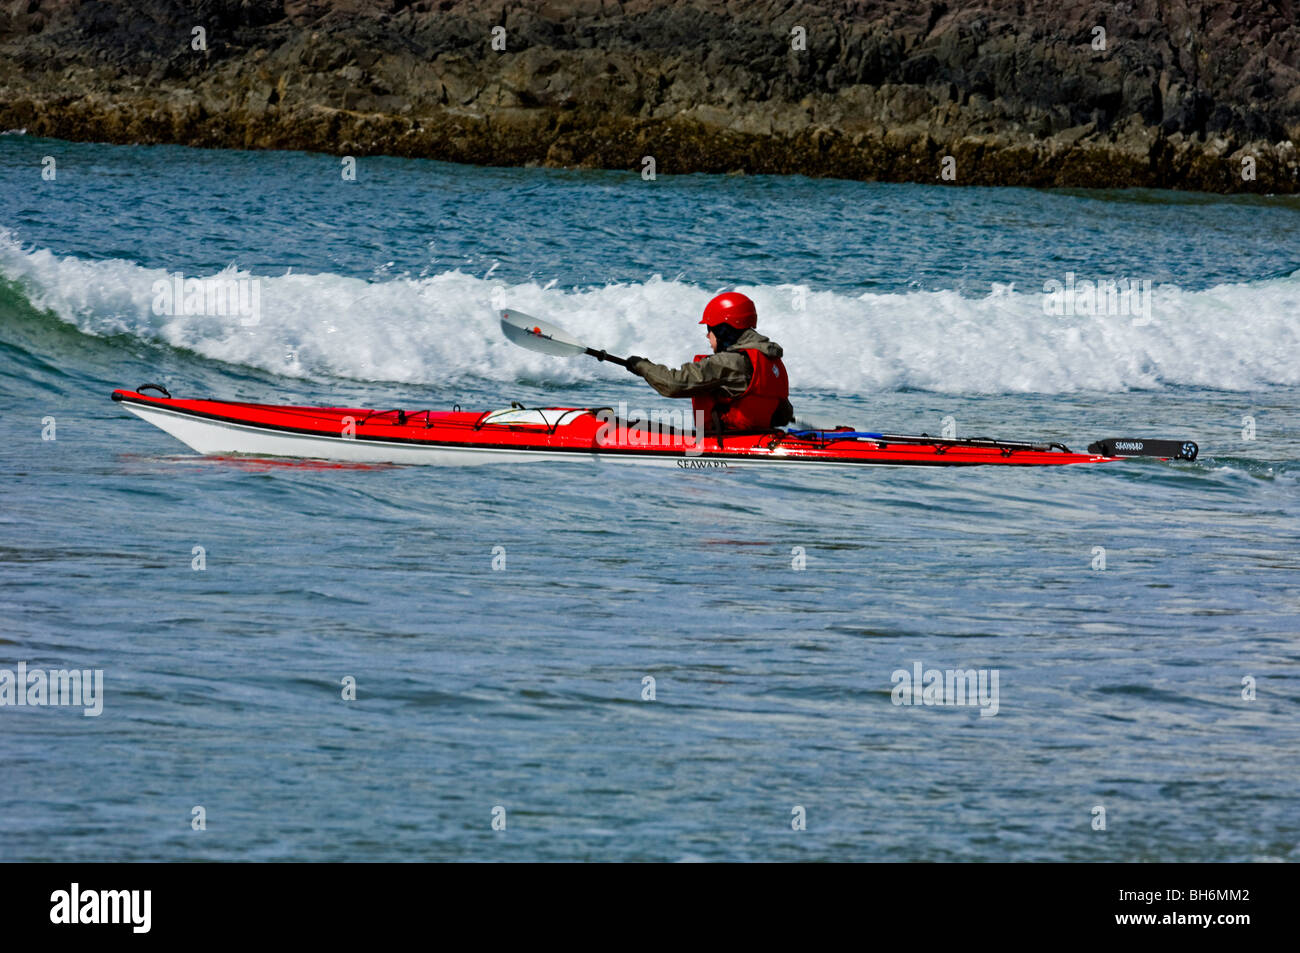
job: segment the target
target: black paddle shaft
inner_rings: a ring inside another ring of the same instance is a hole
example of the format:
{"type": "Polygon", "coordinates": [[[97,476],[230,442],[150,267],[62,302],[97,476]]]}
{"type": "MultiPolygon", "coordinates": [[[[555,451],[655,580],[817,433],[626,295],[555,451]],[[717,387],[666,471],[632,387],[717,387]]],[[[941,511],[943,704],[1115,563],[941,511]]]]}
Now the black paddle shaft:
{"type": "Polygon", "coordinates": [[[627,359],[611,355],[604,351],[590,348],[586,348],[585,353],[594,357],[601,361],[614,363],[627,368],[629,367],[627,359]]]}

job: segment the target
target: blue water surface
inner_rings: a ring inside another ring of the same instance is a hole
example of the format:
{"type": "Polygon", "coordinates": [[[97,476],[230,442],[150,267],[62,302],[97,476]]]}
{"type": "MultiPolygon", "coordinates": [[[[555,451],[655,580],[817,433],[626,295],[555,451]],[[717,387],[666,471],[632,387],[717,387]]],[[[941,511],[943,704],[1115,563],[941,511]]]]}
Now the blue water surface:
{"type": "MultiPolygon", "coordinates": [[[[785,860],[1244,861],[1300,858],[1300,493],[1300,403],[1292,386],[1247,393],[1187,386],[1118,393],[939,394],[912,390],[808,398],[822,418],[872,427],[934,427],[951,414],[965,431],[1080,441],[1135,432],[1200,440],[1201,460],[1044,469],[687,472],[594,465],[367,468],[199,456],[110,403],[111,389],[153,379],[187,382],[192,391],[298,402],[423,407],[558,399],[543,382],[445,386],[275,375],[126,334],[87,335],[37,303],[40,291],[0,274],[0,667],[103,669],[105,710],[0,706],[0,860],[785,860]],[[999,674],[999,708],[894,704],[894,672],[981,668],[999,674]]],[[[1147,275],[1191,290],[1277,278],[1297,269],[1300,211],[1293,199],[952,188],[763,177],[662,176],[467,167],[402,159],[362,159],[357,183],[342,183],[335,157],[79,144],[0,137],[0,224],[26,247],[77,258],[209,274],[232,263],[255,274],[426,275],[453,269],[575,289],[672,277],[696,286],[802,284],[836,293],[954,291],[982,297],[995,282],[1034,287],[1064,271],[1147,275]],[[40,179],[43,156],[57,157],[58,189],[40,179]]],[[[638,381],[602,379],[563,396],[581,405],[643,398],[638,381]]]]}

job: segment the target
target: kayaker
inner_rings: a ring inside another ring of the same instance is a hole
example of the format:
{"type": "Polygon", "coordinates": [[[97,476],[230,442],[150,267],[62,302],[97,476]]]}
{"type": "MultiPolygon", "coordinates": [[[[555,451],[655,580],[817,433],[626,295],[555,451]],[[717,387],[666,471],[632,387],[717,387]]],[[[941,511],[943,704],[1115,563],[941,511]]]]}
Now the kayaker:
{"type": "Polygon", "coordinates": [[[706,306],[700,324],[706,325],[713,353],[696,357],[676,370],[635,355],[627,358],[627,367],[667,398],[691,398],[693,412],[702,412],[706,433],[767,431],[793,422],[794,416],[788,397],[788,381],[782,360],[783,348],[756,331],[757,314],[753,300],[737,292],[725,292],[714,297],[706,306]]]}

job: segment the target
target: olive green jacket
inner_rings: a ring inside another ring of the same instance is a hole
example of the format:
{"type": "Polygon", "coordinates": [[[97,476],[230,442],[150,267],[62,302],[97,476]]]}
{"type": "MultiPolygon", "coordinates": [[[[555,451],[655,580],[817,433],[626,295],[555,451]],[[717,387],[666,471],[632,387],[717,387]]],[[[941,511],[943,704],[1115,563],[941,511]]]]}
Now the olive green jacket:
{"type": "MultiPolygon", "coordinates": [[[[629,370],[644,378],[658,393],[670,398],[682,398],[711,393],[726,399],[733,399],[742,395],[748,387],[752,372],[751,362],[744,349],[757,349],[774,360],[783,357],[783,347],[752,329],[746,329],[730,348],[674,369],[642,358],[629,370]]],[[[783,425],[790,420],[779,420],[777,426],[783,425]]]]}

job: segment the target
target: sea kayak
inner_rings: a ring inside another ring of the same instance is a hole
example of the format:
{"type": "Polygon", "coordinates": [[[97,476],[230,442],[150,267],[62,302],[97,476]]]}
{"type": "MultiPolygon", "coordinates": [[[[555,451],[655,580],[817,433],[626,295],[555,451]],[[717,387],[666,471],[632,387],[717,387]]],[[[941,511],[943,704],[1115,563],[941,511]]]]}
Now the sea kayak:
{"type": "Polygon", "coordinates": [[[1191,442],[1118,438],[1093,444],[1087,453],[1073,452],[1059,443],[1035,443],[984,438],[954,439],[838,430],[775,430],[759,433],[700,436],[693,430],[663,426],[660,422],[618,418],[610,408],[528,407],[518,406],[483,412],[292,406],[203,399],[177,399],[156,385],[142,385],[138,390],[114,390],[112,400],[202,454],[267,456],[369,463],[452,465],[550,460],[627,462],[690,469],[722,469],[755,465],[810,466],[1038,466],[1109,462],[1133,455],[1194,459],[1197,446],[1191,442]]]}

